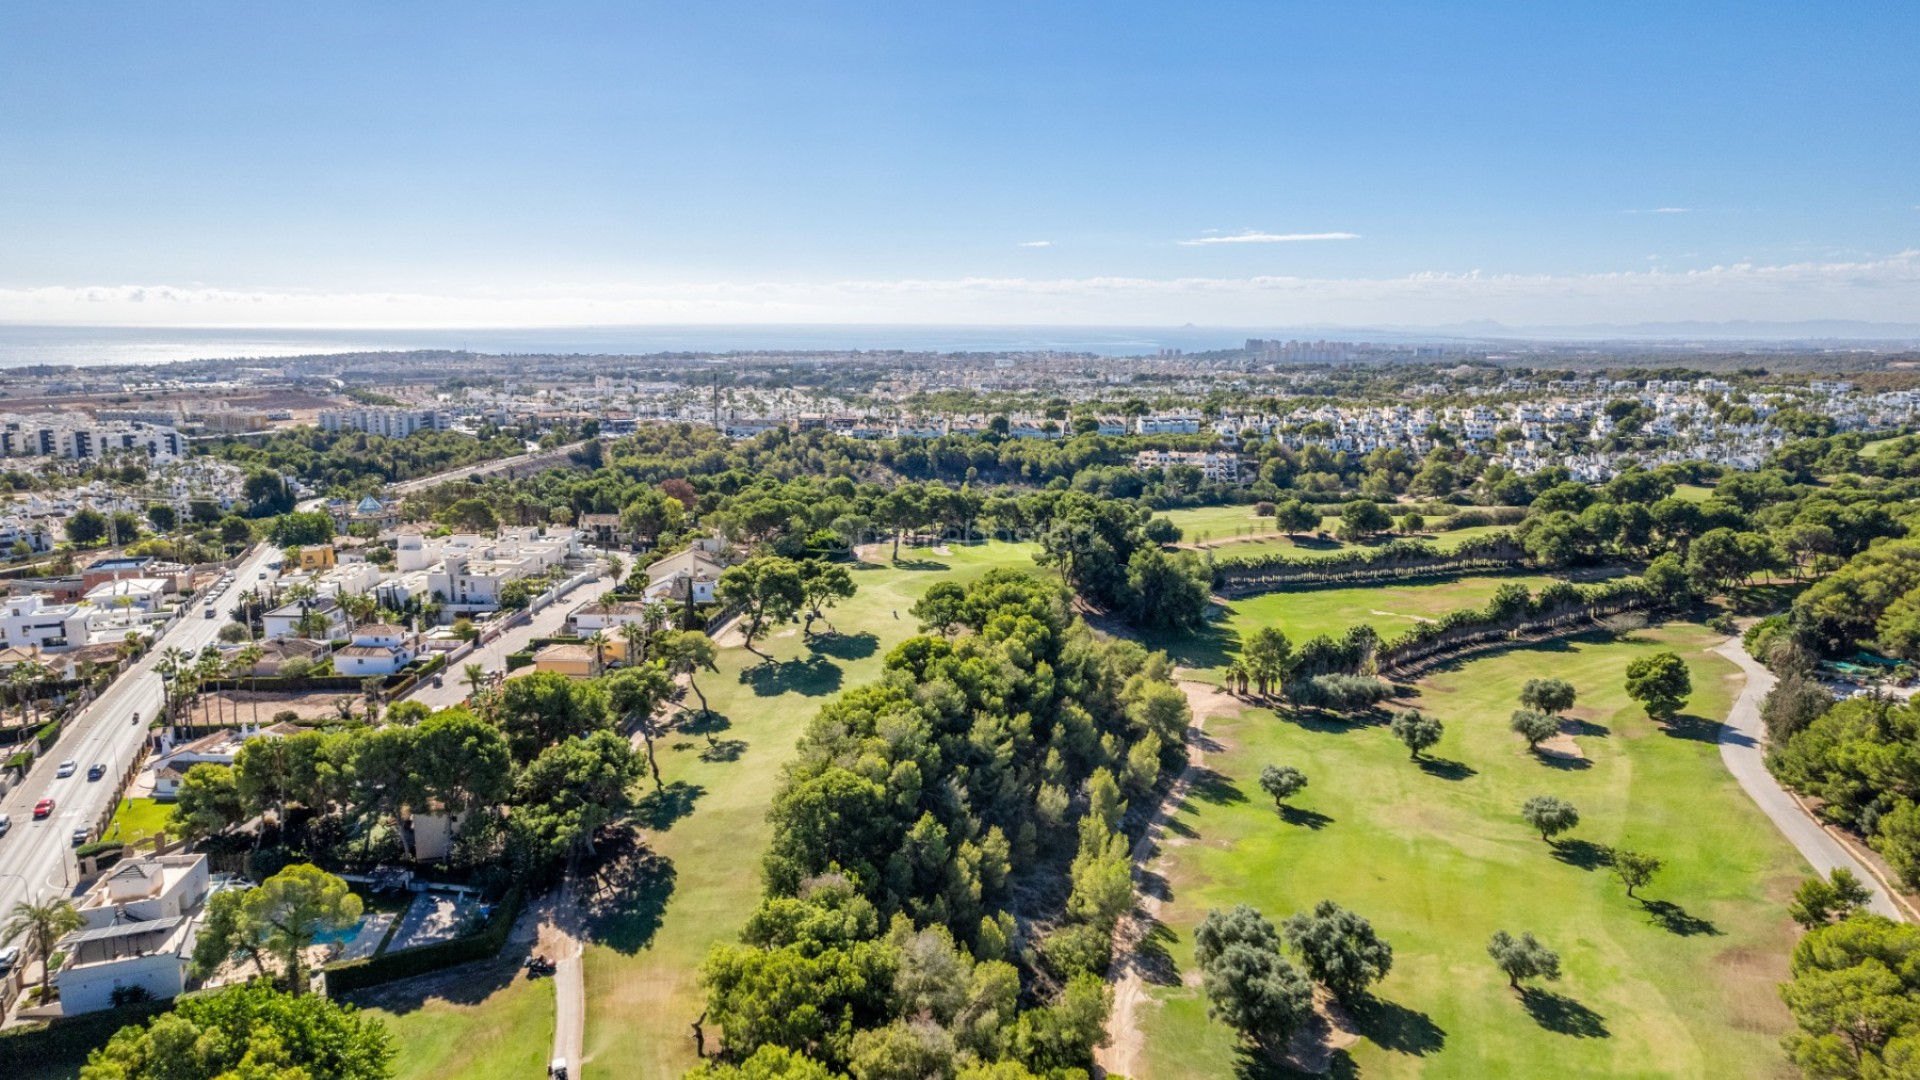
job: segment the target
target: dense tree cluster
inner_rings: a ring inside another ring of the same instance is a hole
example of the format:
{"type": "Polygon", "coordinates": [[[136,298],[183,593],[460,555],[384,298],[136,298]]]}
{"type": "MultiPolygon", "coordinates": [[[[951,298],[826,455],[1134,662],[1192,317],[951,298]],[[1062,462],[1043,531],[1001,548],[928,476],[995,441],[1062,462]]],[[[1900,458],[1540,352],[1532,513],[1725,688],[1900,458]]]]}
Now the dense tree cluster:
{"type": "Polygon", "coordinates": [[[250,476],[268,478],[248,485],[247,494],[257,514],[282,512],[291,508],[292,496],[276,478],[293,476],[317,488],[356,492],[376,491],[381,485],[522,453],[526,444],[520,435],[489,431],[477,437],[457,432],[425,431],[400,439],[365,433],[328,433],[317,427],[295,427],[260,437],[222,439],[207,445],[206,452],[248,470],[250,476]]]}
{"type": "Polygon", "coordinates": [[[1791,960],[1792,979],[1780,991],[1798,1027],[1783,1040],[1789,1057],[1809,1077],[1864,1080],[1912,1075],[1914,1064],[1920,1061],[1920,927],[1874,915],[1858,915],[1808,932],[1795,946],[1791,960]]]}
{"type": "Polygon", "coordinates": [[[770,1050],[799,1056],[856,1076],[941,1075],[992,1065],[995,1076],[1063,1076],[1088,1067],[1106,1013],[1103,973],[1114,923],[1131,905],[1130,862],[1122,825],[1128,793],[1145,793],[1177,758],[1189,716],[1184,696],[1169,683],[1167,659],[1128,642],[1102,643],[1074,616],[1060,587],[1024,574],[997,570],[970,587],[944,590],[914,610],[935,634],[909,639],[887,655],[881,680],[843,693],[810,723],[770,809],[775,838],[765,860],[767,897],[738,944],[716,947],[704,967],[710,1019],[721,1028],[726,1062],[714,1075],[748,1075],[770,1050]],[[1055,930],[1034,951],[1022,948],[1011,905],[1015,880],[1041,870],[1063,875],[1071,885],[1060,907],[1020,913],[1055,930]]]}
{"type": "Polygon", "coordinates": [[[1920,885],[1920,706],[1883,698],[1861,697],[1840,702],[1773,750],[1768,763],[1783,783],[1820,801],[1820,812],[1829,819],[1859,830],[1909,885],[1920,885]]]}
{"type": "Polygon", "coordinates": [[[397,854],[398,834],[389,824],[404,813],[443,812],[465,814],[453,861],[468,866],[503,864],[519,875],[539,875],[574,850],[591,851],[594,832],[629,809],[643,764],[613,727],[632,713],[650,714],[671,686],[654,663],[592,682],[546,673],[526,674],[479,698],[476,712],[457,706],[416,722],[305,731],[283,737],[248,740],[231,767],[203,763],[189,770],[174,810],[174,827],[196,837],[217,834],[271,810],[283,850],[330,862],[366,862],[397,854]],[[616,717],[614,700],[628,711],[616,717]]]}
{"type": "Polygon", "coordinates": [[[206,1077],[243,1077],[254,1080],[384,1080],[391,1075],[395,1049],[388,1031],[379,1020],[320,996],[293,996],[257,984],[230,987],[211,994],[187,997],[147,1024],[122,1028],[105,1047],[93,1053],[81,1074],[83,1080],[175,1080],[206,1077]]]}

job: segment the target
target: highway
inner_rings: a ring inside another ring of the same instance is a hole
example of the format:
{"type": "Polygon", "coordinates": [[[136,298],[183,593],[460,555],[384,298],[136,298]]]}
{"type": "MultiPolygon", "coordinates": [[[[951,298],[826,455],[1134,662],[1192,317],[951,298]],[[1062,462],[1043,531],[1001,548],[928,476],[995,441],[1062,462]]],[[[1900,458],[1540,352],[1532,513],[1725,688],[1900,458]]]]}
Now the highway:
{"type": "Polygon", "coordinates": [[[195,599],[138,663],[118,677],[105,693],[72,721],[48,753],[37,761],[24,781],[5,796],[0,809],[12,819],[11,831],[0,837],[0,919],[21,899],[41,902],[56,895],[75,894],[79,884],[70,835],[76,827],[95,825],[109,806],[117,779],[141,749],[149,732],[148,722],[160,712],[163,702],[162,678],[154,668],[164,650],[175,647],[194,653],[214,641],[239,593],[258,583],[259,575],[280,553],[270,545],[259,545],[236,570],[233,584],[214,602],[220,615],[212,620],[203,617],[204,604],[195,599]],[[50,819],[32,821],[33,804],[46,795],[55,798],[57,806],[50,819]],[[72,776],[56,779],[57,763],[71,758],[79,766],[72,776]],[[88,766],[103,763],[108,771],[99,782],[86,779],[88,766]],[[140,723],[129,722],[137,713],[140,723]]]}

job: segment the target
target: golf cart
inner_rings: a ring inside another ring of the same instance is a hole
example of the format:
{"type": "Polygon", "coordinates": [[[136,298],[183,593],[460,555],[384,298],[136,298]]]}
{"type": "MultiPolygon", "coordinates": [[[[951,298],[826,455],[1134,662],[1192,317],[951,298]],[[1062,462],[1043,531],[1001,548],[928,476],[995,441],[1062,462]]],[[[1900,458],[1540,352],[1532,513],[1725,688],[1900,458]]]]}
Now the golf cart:
{"type": "Polygon", "coordinates": [[[554,1080],[567,1080],[568,1073],[566,1059],[562,1057],[553,1059],[548,1068],[548,1076],[554,1080]]]}

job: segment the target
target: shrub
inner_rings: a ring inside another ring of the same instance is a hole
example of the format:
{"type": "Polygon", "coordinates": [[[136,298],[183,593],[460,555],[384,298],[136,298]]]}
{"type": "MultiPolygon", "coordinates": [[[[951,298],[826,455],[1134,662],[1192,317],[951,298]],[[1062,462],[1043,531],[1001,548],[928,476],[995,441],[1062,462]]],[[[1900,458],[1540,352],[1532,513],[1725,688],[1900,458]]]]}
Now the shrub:
{"type": "Polygon", "coordinates": [[[1392,687],[1379,679],[1366,676],[1329,674],[1288,682],[1284,693],[1291,702],[1300,705],[1337,711],[1350,711],[1370,707],[1392,695],[1392,687]]]}

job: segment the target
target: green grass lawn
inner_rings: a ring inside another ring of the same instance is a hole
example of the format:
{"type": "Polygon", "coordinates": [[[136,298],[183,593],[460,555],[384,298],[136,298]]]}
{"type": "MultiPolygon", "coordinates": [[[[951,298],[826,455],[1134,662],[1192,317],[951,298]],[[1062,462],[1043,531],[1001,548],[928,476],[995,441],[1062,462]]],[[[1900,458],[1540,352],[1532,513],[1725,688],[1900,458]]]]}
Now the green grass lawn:
{"type": "Polygon", "coordinates": [[[410,980],[360,995],[368,1013],[385,1021],[397,1048],[394,1076],[402,1080],[511,1080],[542,1075],[551,1053],[554,1030],[554,995],[551,979],[529,979],[509,961],[495,961],[453,969],[440,975],[410,980]]]}
{"type": "MultiPolygon", "coordinates": [[[[1297,539],[1277,534],[1272,536],[1217,544],[1209,549],[1216,559],[1257,557],[1272,554],[1280,554],[1299,559],[1327,558],[1357,549],[1382,547],[1394,540],[1405,538],[1395,534],[1384,534],[1373,540],[1362,543],[1316,540],[1309,536],[1297,539]]],[[[1450,551],[1468,540],[1510,532],[1509,526],[1476,526],[1462,529],[1418,534],[1415,538],[1428,541],[1443,551],[1450,551]]],[[[1332,518],[1324,526],[1332,529],[1332,518]]]]}
{"type": "Polygon", "coordinates": [[[967,580],[998,566],[1032,568],[1031,546],[993,543],[953,547],[946,556],[927,548],[902,549],[899,565],[865,564],[854,573],[859,593],[829,615],[840,636],[805,644],[796,628],[785,628],[760,646],[775,659],[767,664],[738,646],[720,650],[717,673],[700,673],[699,683],[722,720],[712,731],[677,732],[661,743],[661,768],[671,796],[649,808],[648,846],[659,860],[623,889],[626,910],[602,920],[584,959],[588,1008],[584,1072],[591,1080],[677,1077],[696,1064],[689,1028],[704,1006],[696,975],[710,945],[734,939],[760,897],[759,859],[771,835],[764,816],[780,774],[806,724],[829,695],[877,678],[885,652],[918,629],[907,609],[936,580],[967,580]]]}
{"type": "Polygon", "coordinates": [[[1712,496],[1713,488],[1708,486],[1682,483],[1676,486],[1673,497],[1692,502],[1703,502],[1712,496]]]}
{"type": "Polygon", "coordinates": [[[102,839],[122,839],[129,843],[136,843],[165,829],[173,804],[149,798],[130,798],[121,800],[102,839]]]}
{"type": "Polygon", "coordinates": [[[1513,581],[1536,591],[1557,579],[1543,574],[1467,576],[1402,584],[1278,592],[1234,599],[1226,603],[1226,618],[1212,621],[1203,633],[1151,640],[1153,647],[1166,649],[1177,662],[1195,670],[1196,677],[1213,681],[1218,677],[1209,670],[1225,664],[1238,651],[1241,638],[1262,626],[1277,626],[1296,644],[1321,633],[1337,637],[1353,624],[1371,624],[1384,639],[1392,639],[1421,619],[1433,619],[1457,609],[1484,607],[1501,585],[1513,581]]]}
{"type": "MultiPolygon", "coordinates": [[[[1138,1079],[1286,1075],[1243,1058],[1229,1029],[1207,1020],[1191,957],[1190,931],[1208,909],[1252,903],[1276,922],[1327,897],[1367,916],[1397,951],[1393,972],[1377,989],[1378,1003],[1355,1017],[1362,1036],[1332,1075],[1371,1077],[1789,1077],[1776,1042],[1791,1023],[1776,994],[1793,936],[1784,903],[1807,866],[1728,777],[1712,739],[1740,678],[1730,663],[1702,651],[1720,639],[1697,626],[1674,624],[1619,643],[1588,640],[1490,655],[1420,683],[1417,702],[1448,725],[1429,767],[1417,766],[1383,727],[1297,722],[1254,707],[1209,723],[1208,772],[1177,811],[1166,866],[1165,945],[1173,970],[1142,1010],[1145,1048],[1138,1079]],[[1505,724],[1522,681],[1542,674],[1565,678],[1577,686],[1583,767],[1554,767],[1528,753],[1505,724]],[[1682,724],[1663,730],[1623,696],[1623,670],[1632,658],[1664,647],[1679,650],[1692,668],[1695,690],[1682,724]],[[1533,932],[1561,954],[1566,976],[1526,1003],[1511,991],[1485,954],[1486,939],[1498,929],[1533,932]],[[1660,855],[1668,867],[1643,894],[1657,909],[1629,900],[1583,845],[1625,845],[1660,855]],[[1557,853],[1518,820],[1518,806],[1535,793],[1572,800],[1584,820],[1557,853]],[[1294,820],[1283,820],[1254,783],[1262,765],[1295,764],[1311,778],[1294,820]]],[[[1352,602],[1388,608],[1384,589],[1352,602]]]]}

